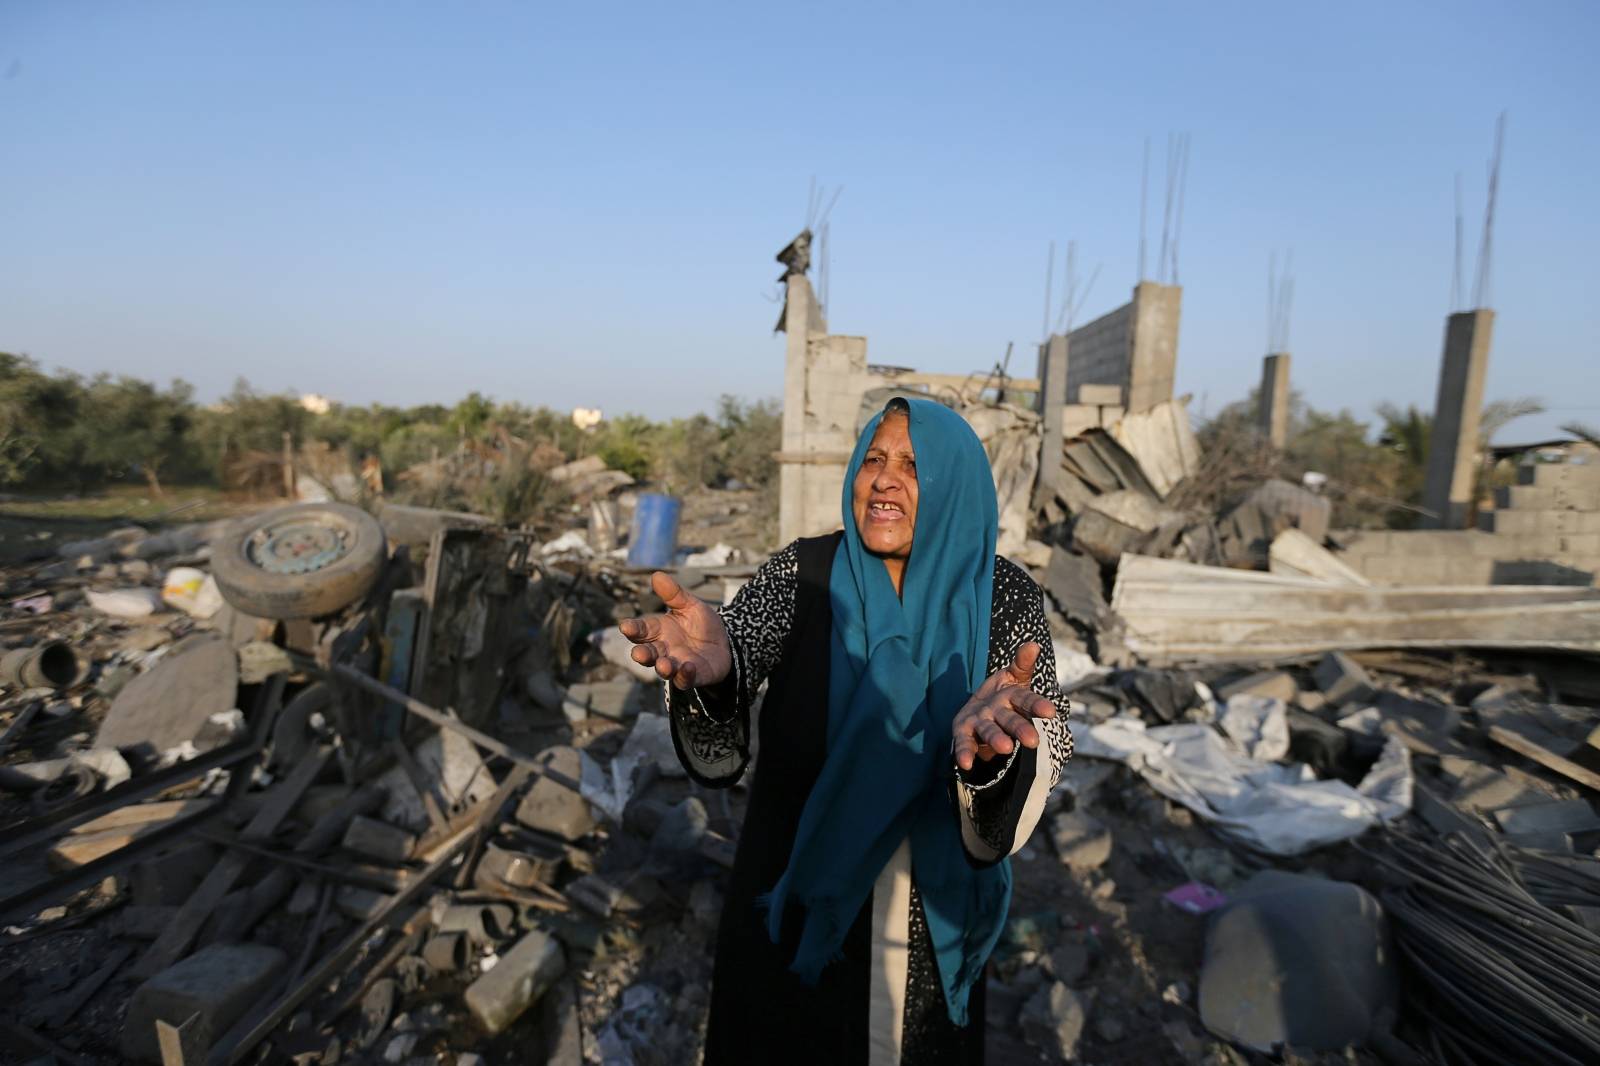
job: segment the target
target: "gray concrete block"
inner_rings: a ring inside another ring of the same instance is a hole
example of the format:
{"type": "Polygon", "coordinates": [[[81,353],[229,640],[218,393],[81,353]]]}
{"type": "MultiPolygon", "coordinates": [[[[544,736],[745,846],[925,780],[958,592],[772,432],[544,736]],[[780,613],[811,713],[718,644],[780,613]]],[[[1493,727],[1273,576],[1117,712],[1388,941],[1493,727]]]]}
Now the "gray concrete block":
{"type": "Polygon", "coordinates": [[[364,816],[357,816],[352,818],[342,840],[342,847],[351,852],[386,864],[399,865],[409,859],[416,840],[413,834],[378,820],[364,816]]]}
{"type": "Polygon", "coordinates": [[[1328,652],[1314,670],[1314,682],[1327,698],[1328,703],[1338,706],[1370,699],[1376,689],[1370,677],[1362,667],[1343,652],[1328,652]]]}
{"type": "Polygon", "coordinates": [[[1109,859],[1113,844],[1110,830],[1096,819],[1084,812],[1073,811],[1056,814],[1051,822],[1051,839],[1062,862],[1076,872],[1100,867],[1109,859]]]}
{"type": "Polygon", "coordinates": [[[209,1047],[247,1010],[258,1003],[286,964],[288,958],[279,949],[257,944],[217,944],[206,948],[150,978],[136,990],[130,1002],[123,1029],[122,1048],[125,1057],[141,1061],[161,1062],[156,1026],[158,1019],[179,1027],[192,1016],[200,1015],[196,1035],[200,1046],[209,1047]]]}
{"type": "Polygon", "coordinates": [[[597,716],[619,721],[634,718],[642,710],[649,695],[659,691],[659,685],[642,685],[630,679],[612,681],[574,684],[567,689],[567,700],[587,712],[586,716],[597,716]]]}
{"type": "Polygon", "coordinates": [[[531,931],[497,961],[495,966],[469,986],[464,996],[465,1004],[479,1026],[492,1035],[501,1032],[537,1001],[565,970],[565,957],[559,941],[541,930],[531,931]]]}
{"type": "MultiPolygon", "coordinates": [[[[541,775],[536,780],[517,808],[515,819],[528,828],[547,833],[568,841],[575,841],[587,835],[594,829],[596,822],[588,804],[578,793],[541,775]]],[[[565,745],[550,749],[542,758],[552,769],[575,781],[581,778],[581,757],[577,749],[565,745]]]]}

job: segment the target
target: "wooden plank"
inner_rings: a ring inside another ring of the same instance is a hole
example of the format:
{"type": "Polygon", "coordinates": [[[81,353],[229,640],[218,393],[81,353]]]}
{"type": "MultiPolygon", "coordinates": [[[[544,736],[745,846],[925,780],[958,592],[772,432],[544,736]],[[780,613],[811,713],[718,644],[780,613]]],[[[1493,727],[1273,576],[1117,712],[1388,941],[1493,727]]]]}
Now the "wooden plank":
{"type": "Polygon", "coordinates": [[[152,822],[163,822],[210,805],[214,800],[207,798],[191,799],[132,804],[116,809],[74,828],[71,833],[84,834],[113,829],[134,828],[152,822]]]}
{"type": "Polygon", "coordinates": [[[1600,792],[1600,774],[1586,768],[1546,748],[1527,737],[1511,729],[1497,725],[1490,725],[1489,730],[1490,739],[1578,783],[1600,792]]]}
{"type": "MultiPolygon", "coordinates": [[[[198,934],[207,917],[243,874],[250,860],[248,856],[230,852],[223,857],[181,907],[178,915],[135,966],[134,975],[141,978],[150,977],[179,960],[198,934]]],[[[323,747],[306,753],[291,773],[260,808],[240,835],[246,842],[265,840],[278,828],[322,770],[331,754],[331,748],[323,747]]]]}
{"type": "Polygon", "coordinates": [[[118,850],[134,841],[152,834],[181,819],[185,819],[210,809],[216,800],[202,798],[187,800],[135,805],[111,812],[80,827],[57,842],[47,853],[47,862],[53,870],[61,871],[85,865],[118,850]]]}

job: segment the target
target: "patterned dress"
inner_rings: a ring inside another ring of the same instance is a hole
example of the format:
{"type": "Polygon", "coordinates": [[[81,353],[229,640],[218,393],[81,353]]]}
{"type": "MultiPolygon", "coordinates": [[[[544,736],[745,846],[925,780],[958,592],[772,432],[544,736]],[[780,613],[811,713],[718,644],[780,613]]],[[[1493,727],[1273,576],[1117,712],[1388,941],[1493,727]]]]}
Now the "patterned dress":
{"type": "MultiPolygon", "coordinates": [[[[733,671],[719,684],[683,692],[667,687],[673,737],[681,761],[694,779],[710,787],[731,787],[751,763],[751,709],[764,682],[769,686],[759,714],[758,752],[748,808],[718,934],[705,1064],[835,1063],[865,1066],[972,1066],[983,1061],[984,981],[973,988],[968,1026],[959,1028],[949,1019],[921,903],[911,876],[910,845],[904,842],[878,878],[840,953],[815,986],[805,986],[788,969],[801,924],[786,917],[779,945],[770,943],[756,897],[772,888],[786,867],[799,817],[825,759],[831,616],[826,588],[840,534],[796,541],[769,559],[720,613],[732,645],[733,671]]],[[[1072,749],[1066,703],[1057,686],[1051,638],[1038,586],[1015,563],[996,557],[987,674],[1007,667],[1023,643],[1041,645],[1031,687],[1058,707],[1056,719],[1033,719],[1044,741],[1036,750],[1017,745],[1011,754],[951,775],[951,816],[959,819],[969,862],[991,865],[1019,849],[1030,835],[1072,749]]]]}

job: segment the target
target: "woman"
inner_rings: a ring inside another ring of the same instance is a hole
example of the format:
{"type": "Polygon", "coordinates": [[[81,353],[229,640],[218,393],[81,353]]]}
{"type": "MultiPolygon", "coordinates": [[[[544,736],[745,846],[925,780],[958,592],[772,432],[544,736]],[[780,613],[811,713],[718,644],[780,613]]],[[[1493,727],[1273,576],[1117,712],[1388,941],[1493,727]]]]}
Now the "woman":
{"type": "Polygon", "coordinates": [[[1021,569],[995,555],[998,506],[982,444],[961,416],[929,400],[895,400],[865,428],[844,481],[842,533],[796,541],[771,558],[720,613],[686,593],[665,573],[652,576],[667,614],[621,622],[635,658],[667,681],[673,735],[680,758],[694,779],[714,788],[733,785],[749,763],[750,706],[763,681],[771,682],[760,713],[760,756],[718,936],[705,1055],[706,1065],[763,1063],[974,1064],[983,1059],[984,964],[1002,930],[1010,893],[1009,855],[1029,836],[1072,748],[1039,589],[1021,569]]]}

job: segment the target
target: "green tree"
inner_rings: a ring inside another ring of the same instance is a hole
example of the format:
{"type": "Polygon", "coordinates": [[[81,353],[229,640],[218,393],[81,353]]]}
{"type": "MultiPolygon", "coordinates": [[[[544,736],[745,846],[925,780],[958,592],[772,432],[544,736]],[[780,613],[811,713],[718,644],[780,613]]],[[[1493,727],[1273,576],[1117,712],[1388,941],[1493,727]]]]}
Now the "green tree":
{"type": "Polygon", "coordinates": [[[87,385],[82,403],[82,423],[91,431],[85,434],[80,461],[104,478],[120,479],[134,473],[143,476],[156,497],[164,495],[160,479],[165,471],[182,475],[194,472],[193,454],[189,434],[194,422],[193,387],[176,380],[166,391],[134,378],[100,375],[87,385]]]}

